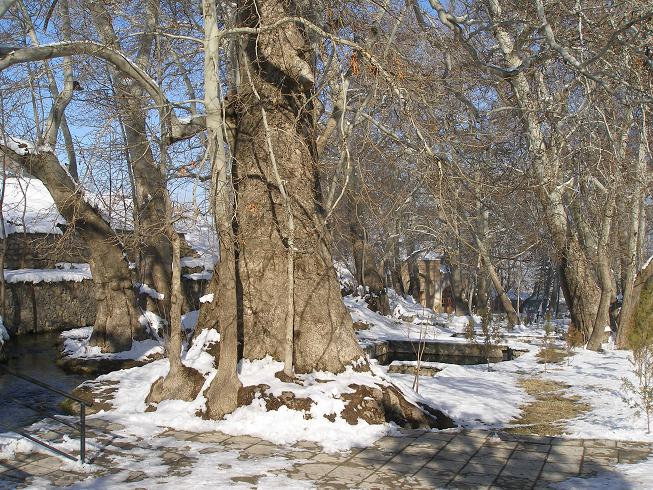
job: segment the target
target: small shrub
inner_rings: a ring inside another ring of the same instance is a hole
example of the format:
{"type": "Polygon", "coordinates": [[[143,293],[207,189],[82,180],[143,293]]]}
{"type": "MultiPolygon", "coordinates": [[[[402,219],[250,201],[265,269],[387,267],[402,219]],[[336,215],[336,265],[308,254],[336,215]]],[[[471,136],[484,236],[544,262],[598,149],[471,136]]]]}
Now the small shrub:
{"type": "Polygon", "coordinates": [[[551,317],[549,313],[547,313],[544,325],[544,330],[545,334],[541,351],[541,357],[544,362],[544,369],[546,373],[548,370],[548,365],[551,360],[551,354],[554,350],[554,326],[551,320],[551,317]]]}
{"type": "Polygon", "coordinates": [[[499,324],[493,321],[491,310],[487,308],[482,311],[482,321],[481,325],[483,338],[483,350],[485,358],[486,358],[488,371],[491,371],[490,358],[490,354],[493,347],[499,343],[501,336],[499,324]]]}
{"type": "Polygon", "coordinates": [[[567,356],[567,365],[571,364],[570,363],[570,358],[574,353],[576,348],[580,347],[583,343],[584,339],[581,331],[574,326],[573,323],[570,323],[565,338],[565,345],[567,356]]]}

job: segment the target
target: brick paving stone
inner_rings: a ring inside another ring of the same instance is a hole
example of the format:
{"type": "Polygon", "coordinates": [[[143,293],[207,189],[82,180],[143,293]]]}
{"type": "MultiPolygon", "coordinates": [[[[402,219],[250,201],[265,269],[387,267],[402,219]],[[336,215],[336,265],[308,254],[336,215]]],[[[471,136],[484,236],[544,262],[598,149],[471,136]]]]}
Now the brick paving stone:
{"type": "Polygon", "coordinates": [[[210,443],[219,443],[228,439],[232,436],[219,432],[209,432],[197,434],[190,438],[190,440],[195,442],[210,443]]]}
{"type": "Polygon", "coordinates": [[[461,450],[447,446],[445,448],[438,452],[435,458],[440,459],[456,461],[461,461],[465,462],[469,461],[472,457],[476,451],[465,450],[461,450]]]}
{"type": "Polygon", "coordinates": [[[351,465],[347,463],[338,466],[328,473],[328,478],[336,478],[342,480],[346,483],[358,483],[373,474],[378,468],[371,466],[363,466],[351,465]]]}
{"type": "Polygon", "coordinates": [[[427,432],[422,435],[417,439],[422,440],[427,440],[448,441],[452,440],[458,434],[450,432],[441,432],[437,431],[435,432],[427,432]]]}
{"type": "Polygon", "coordinates": [[[612,440],[596,439],[588,439],[583,442],[584,447],[601,448],[616,448],[616,441],[612,440]]]}
{"type": "Polygon", "coordinates": [[[336,468],[337,464],[317,463],[309,463],[297,466],[296,466],[293,474],[299,475],[304,478],[312,480],[316,480],[321,478],[331,471],[336,468]]]}
{"type": "Polygon", "coordinates": [[[560,438],[555,438],[551,443],[552,446],[583,446],[583,441],[581,440],[570,439],[560,438]]]}
{"type": "Polygon", "coordinates": [[[393,437],[387,436],[378,440],[374,443],[374,447],[384,450],[389,450],[397,452],[401,450],[405,447],[409,445],[411,441],[404,438],[398,437],[393,437]]]}
{"type": "Polygon", "coordinates": [[[549,482],[558,482],[566,480],[580,475],[576,472],[571,472],[553,471],[543,470],[539,477],[538,481],[543,480],[549,482]]]}
{"type": "Polygon", "coordinates": [[[409,447],[418,447],[427,448],[432,450],[437,451],[441,449],[447,445],[449,441],[428,439],[424,440],[423,438],[417,438],[411,443],[409,447]]]}
{"type": "Polygon", "coordinates": [[[449,442],[448,446],[459,448],[473,448],[477,449],[481,447],[484,443],[485,439],[460,435],[453,439],[449,442]]]}
{"type": "Polygon", "coordinates": [[[648,444],[650,443],[631,441],[617,441],[617,447],[620,448],[628,449],[641,450],[650,452],[652,447],[648,444]]]}
{"type": "Polygon", "coordinates": [[[411,454],[420,457],[432,457],[436,455],[439,450],[428,446],[416,445],[410,445],[405,447],[400,453],[407,454],[411,454]]]}
{"type": "Polygon", "coordinates": [[[600,447],[589,446],[591,447],[585,447],[585,456],[594,456],[613,457],[617,457],[618,451],[616,448],[600,447]]]}
{"type": "Polygon", "coordinates": [[[425,466],[425,468],[436,470],[455,471],[455,472],[459,471],[467,464],[466,461],[445,460],[436,458],[428,462],[425,466]]]}
{"type": "Polygon", "coordinates": [[[460,470],[460,474],[485,474],[497,476],[503,469],[503,465],[496,465],[480,463],[475,463],[471,462],[466,465],[460,470]]]}
{"type": "Polygon", "coordinates": [[[284,456],[284,453],[279,450],[279,447],[268,444],[263,443],[259,443],[246,448],[243,452],[250,456],[255,457],[267,457],[275,455],[284,456]]]}
{"type": "Polygon", "coordinates": [[[580,460],[575,463],[556,463],[547,461],[543,467],[543,471],[554,471],[579,474],[580,470],[581,464],[580,460]]]}
{"type": "Polygon", "coordinates": [[[470,473],[468,474],[460,474],[455,477],[452,482],[454,486],[461,484],[477,485],[482,486],[489,486],[493,483],[497,476],[493,474],[478,474],[470,473]]]}
{"type": "Polygon", "coordinates": [[[488,431],[479,429],[465,429],[459,432],[462,435],[479,438],[484,439],[488,438],[489,434],[488,431]]]}
{"type": "Polygon", "coordinates": [[[390,460],[381,467],[378,471],[385,472],[392,472],[396,474],[407,475],[413,475],[423,468],[423,465],[418,464],[414,462],[413,464],[406,464],[399,461],[390,460]]]}
{"type": "Polygon", "coordinates": [[[517,460],[540,461],[544,461],[548,456],[547,452],[541,451],[522,451],[516,450],[511,454],[511,459],[517,460]]]}
{"type": "Polygon", "coordinates": [[[535,484],[534,480],[524,478],[509,476],[501,476],[495,480],[491,488],[516,490],[520,490],[531,489],[535,484]]]}
{"type": "Polygon", "coordinates": [[[548,444],[529,442],[519,442],[515,448],[515,452],[548,452],[551,446],[548,444]]]}
{"type": "MultiPolygon", "coordinates": [[[[225,440],[225,442],[230,443],[247,444],[251,445],[259,443],[264,442],[262,439],[255,437],[244,435],[237,436],[233,436],[225,440]]],[[[316,447],[314,443],[309,442],[305,443],[306,445],[316,447]]],[[[300,447],[304,447],[299,444],[297,445],[300,447]]]]}
{"type": "Polygon", "coordinates": [[[517,438],[518,441],[526,443],[543,444],[550,444],[554,438],[549,436],[529,435],[518,435],[517,438]]]}
{"type": "Polygon", "coordinates": [[[478,450],[478,452],[472,457],[477,458],[504,459],[502,460],[508,459],[512,452],[512,449],[495,447],[490,447],[484,446],[478,450]]]}
{"type": "Polygon", "coordinates": [[[368,460],[381,461],[385,462],[394,457],[395,452],[389,452],[380,450],[376,448],[366,448],[354,457],[358,459],[368,460]]]}
{"type": "MultiPolygon", "coordinates": [[[[310,460],[311,462],[322,463],[341,463],[350,459],[352,455],[348,453],[320,453],[313,456],[310,460]]],[[[293,455],[288,459],[297,459],[293,455]]],[[[286,453],[284,456],[288,456],[286,453]]]]}
{"type": "Polygon", "coordinates": [[[501,449],[506,449],[511,450],[515,449],[518,443],[513,441],[508,441],[489,439],[484,442],[484,447],[494,448],[501,449]]]}
{"type": "Polygon", "coordinates": [[[419,459],[401,458],[395,457],[389,461],[384,464],[383,468],[388,468],[397,467],[401,469],[408,468],[408,473],[413,474],[417,472],[429,462],[429,459],[419,459]]]}
{"type": "Polygon", "coordinates": [[[535,481],[537,478],[543,466],[543,462],[540,462],[528,460],[514,460],[508,462],[501,472],[499,476],[506,477],[504,476],[523,478],[535,481]]]}
{"type": "Polygon", "coordinates": [[[427,486],[427,483],[422,479],[411,476],[404,476],[386,472],[379,471],[371,475],[355,487],[358,488],[375,489],[373,488],[384,489],[407,488],[434,488],[431,486],[427,486]]]}
{"type": "Polygon", "coordinates": [[[175,430],[167,430],[161,435],[164,436],[170,436],[175,438],[179,440],[187,440],[191,439],[197,435],[197,433],[195,432],[191,432],[175,430]]]}
{"type": "Polygon", "coordinates": [[[562,462],[562,460],[569,459],[581,459],[584,453],[584,448],[581,446],[552,446],[547,458],[549,460],[553,460],[562,462]]]}
{"type": "Polygon", "coordinates": [[[581,465],[580,475],[590,475],[603,472],[608,470],[613,466],[610,464],[606,464],[591,462],[584,461],[581,465]]]}

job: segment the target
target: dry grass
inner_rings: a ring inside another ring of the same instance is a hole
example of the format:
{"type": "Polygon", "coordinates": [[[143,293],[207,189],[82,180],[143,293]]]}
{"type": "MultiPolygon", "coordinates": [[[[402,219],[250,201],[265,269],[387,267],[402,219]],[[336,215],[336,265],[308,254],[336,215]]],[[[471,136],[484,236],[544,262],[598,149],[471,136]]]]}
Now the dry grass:
{"type": "Polygon", "coordinates": [[[565,426],[564,422],[590,410],[591,407],[576,396],[565,395],[564,390],[570,387],[562,383],[534,378],[526,378],[519,381],[519,385],[526,390],[529,395],[533,396],[536,400],[522,407],[522,415],[511,422],[522,426],[509,429],[510,432],[521,434],[554,435],[560,435],[564,432],[565,426]]]}
{"type": "Polygon", "coordinates": [[[559,363],[564,361],[568,358],[567,350],[550,347],[540,349],[536,356],[539,364],[545,364],[545,356],[548,363],[559,363]]]}

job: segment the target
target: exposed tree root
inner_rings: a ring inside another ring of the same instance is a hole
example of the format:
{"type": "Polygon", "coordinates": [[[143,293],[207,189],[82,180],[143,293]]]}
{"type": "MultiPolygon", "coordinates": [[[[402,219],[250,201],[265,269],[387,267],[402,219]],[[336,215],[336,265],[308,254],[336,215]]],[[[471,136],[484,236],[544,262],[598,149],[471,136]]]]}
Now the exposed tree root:
{"type": "Polygon", "coordinates": [[[162,377],[156,380],[152,385],[150,392],[145,401],[149,405],[156,404],[164,400],[173,400],[192,401],[197,397],[204,383],[205,379],[199,372],[192,368],[183,365],[176,369],[172,369],[166,377],[162,377]]]}
{"type": "MultiPolygon", "coordinates": [[[[340,414],[332,413],[323,416],[329,420],[334,421],[339,416],[351,425],[357,425],[361,420],[371,424],[382,424],[388,422],[393,422],[402,427],[409,428],[435,428],[442,429],[456,427],[455,423],[444,413],[430,407],[418,406],[408,401],[398,389],[392,386],[385,386],[379,385],[373,386],[352,384],[348,386],[354,392],[342,394],[342,399],[346,402],[345,407],[340,414]]],[[[282,406],[301,412],[306,420],[312,419],[311,406],[316,402],[310,398],[300,398],[290,391],[284,391],[276,397],[269,392],[269,385],[263,384],[241,388],[238,395],[238,406],[248,406],[256,397],[264,400],[267,410],[277,410],[282,406]]]]}

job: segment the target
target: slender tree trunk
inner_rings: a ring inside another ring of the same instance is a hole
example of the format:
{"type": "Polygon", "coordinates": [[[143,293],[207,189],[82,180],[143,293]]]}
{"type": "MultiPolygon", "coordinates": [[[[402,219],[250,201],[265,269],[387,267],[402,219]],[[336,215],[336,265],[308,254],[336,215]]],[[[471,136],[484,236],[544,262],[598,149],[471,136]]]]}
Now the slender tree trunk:
{"type": "Polygon", "coordinates": [[[509,327],[520,324],[519,318],[513,306],[511,301],[506,292],[496,271],[484,244],[477,239],[477,244],[482,263],[496,291],[502,306],[507,315],[509,327]]]}
{"type": "Polygon", "coordinates": [[[600,297],[595,320],[593,324],[592,332],[588,344],[588,348],[592,350],[599,350],[603,341],[605,326],[610,327],[610,306],[612,299],[615,295],[612,280],[609,258],[607,250],[615,205],[614,194],[611,194],[605,207],[604,216],[600,232],[597,249],[597,264],[599,280],[601,287],[600,297]]]}
{"type": "Polygon", "coordinates": [[[173,253],[170,319],[170,326],[166,344],[166,351],[169,362],[169,371],[167,375],[154,382],[145,403],[158,403],[163,400],[172,399],[190,401],[196,398],[204,382],[204,377],[198,372],[182,363],[181,353],[183,345],[181,322],[181,314],[183,299],[180,258],[181,240],[170,222],[168,226],[168,232],[172,245],[173,253]]]}
{"type": "Polygon", "coordinates": [[[643,116],[641,125],[638,157],[634,173],[633,184],[635,188],[630,206],[629,220],[627,222],[627,250],[623,294],[623,301],[618,320],[617,344],[620,349],[628,346],[628,339],[633,320],[633,316],[639,299],[639,292],[635,292],[635,281],[637,277],[637,269],[639,265],[638,244],[641,238],[640,232],[646,217],[642,211],[643,193],[642,179],[645,172],[648,153],[647,146],[645,120],[645,111],[642,107],[643,116]]]}
{"type": "Polygon", "coordinates": [[[242,296],[237,269],[238,257],[236,249],[235,222],[235,211],[232,198],[233,182],[229,174],[224,146],[224,133],[225,129],[222,113],[221,95],[218,75],[220,70],[218,28],[214,4],[209,0],[203,0],[202,4],[205,30],[204,49],[205,56],[204,65],[205,104],[208,138],[207,153],[212,170],[211,195],[215,225],[220,241],[220,258],[215,268],[210,288],[215,294],[213,302],[205,303],[201,310],[198,328],[214,328],[220,332],[219,352],[217,358],[217,374],[206,393],[208,418],[219,419],[236,408],[238,403],[238,394],[241,384],[237,374],[237,369],[239,350],[238,345],[239,327],[242,328],[242,296]]]}
{"type": "MultiPolygon", "coordinates": [[[[563,188],[560,184],[560,161],[557,144],[560,137],[556,132],[547,140],[544,136],[539,118],[541,108],[524,72],[520,71],[509,79],[514,95],[516,106],[520,110],[534,166],[534,173],[540,184],[537,189],[538,198],[542,206],[545,220],[558,254],[561,266],[561,280],[565,297],[574,325],[583,331],[586,341],[590,337],[596,316],[600,292],[585,252],[570,226],[567,212],[562,199],[563,188]]],[[[523,61],[515,47],[513,38],[500,24],[504,19],[501,4],[495,0],[488,2],[490,15],[496,21],[495,36],[506,61],[511,68],[518,68],[523,61]]],[[[547,87],[537,86],[543,93],[547,93],[547,87]]]]}

